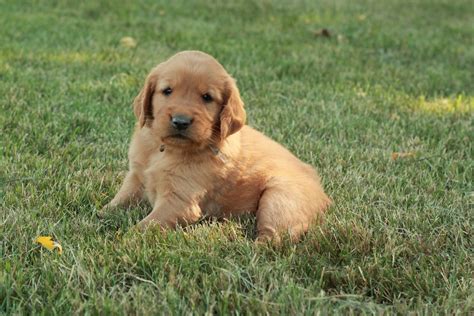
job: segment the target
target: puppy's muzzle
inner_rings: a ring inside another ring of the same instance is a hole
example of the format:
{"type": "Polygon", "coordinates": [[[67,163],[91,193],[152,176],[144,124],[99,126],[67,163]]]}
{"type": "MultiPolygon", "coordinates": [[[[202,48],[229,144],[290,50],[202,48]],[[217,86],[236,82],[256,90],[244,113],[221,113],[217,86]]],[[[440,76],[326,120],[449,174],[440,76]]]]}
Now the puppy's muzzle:
{"type": "Polygon", "coordinates": [[[186,130],[192,124],[193,120],[191,117],[185,115],[179,114],[175,115],[173,115],[170,120],[171,126],[176,130],[181,132],[186,130]]]}

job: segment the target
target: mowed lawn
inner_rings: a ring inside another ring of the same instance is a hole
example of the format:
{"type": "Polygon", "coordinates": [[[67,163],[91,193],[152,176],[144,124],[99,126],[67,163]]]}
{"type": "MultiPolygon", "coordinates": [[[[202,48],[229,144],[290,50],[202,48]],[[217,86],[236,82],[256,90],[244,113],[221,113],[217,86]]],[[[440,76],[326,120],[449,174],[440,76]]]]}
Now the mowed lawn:
{"type": "Polygon", "coordinates": [[[284,314],[409,312],[470,314],[474,311],[473,125],[474,99],[474,6],[471,0],[339,1],[188,1],[0,1],[0,126],[1,130],[0,195],[0,314],[145,314],[149,313],[284,314]],[[279,247],[256,245],[253,217],[221,222],[206,220],[189,228],[166,233],[151,230],[144,234],[130,230],[150,209],[147,203],[99,220],[95,213],[117,192],[127,167],[127,148],[135,120],[130,106],[151,67],[178,51],[190,49],[202,50],[215,56],[237,80],[248,112],[248,123],[273,138],[319,170],[327,192],[334,201],[323,224],[312,229],[299,244],[284,243],[279,247]],[[51,235],[64,246],[62,256],[34,244],[38,235],[51,235]],[[330,37],[316,35],[321,28],[329,29],[330,37]],[[123,37],[132,37],[137,44],[121,41],[123,37]]]}

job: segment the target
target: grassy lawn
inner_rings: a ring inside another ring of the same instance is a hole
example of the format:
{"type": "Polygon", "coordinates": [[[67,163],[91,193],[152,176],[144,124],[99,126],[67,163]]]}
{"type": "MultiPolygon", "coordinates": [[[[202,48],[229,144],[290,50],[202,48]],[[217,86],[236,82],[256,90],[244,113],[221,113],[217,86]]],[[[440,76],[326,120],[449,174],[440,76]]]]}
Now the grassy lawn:
{"type": "Polygon", "coordinates": [[[474,7],[471,0],[341,1],[230,1],[215,5],[213,1],[137,1],[0,1],[0,149],[0,313],[105,314],[186,313],[281,313],[352,312],[372,313],[413,311],[469,314],[474,311],[473,119],[474,109],[474,7]],[[238,81],[251,125],[277,140],[319,170],[326,190],[336,203],[328,211],[325,223],[309,232],[299,244],[284,243],[280,248],[254,244],[254,222],[251,217],[225,222],[206,221],[180,231],[165,233],[150,231],[143,235],[129,229],[151,209],[145,204],[99,221],[95,214],[117,191],[127,167],[127,148],[134,122],[131,104],[151,67],[180,50],[198,49],[214,55],[238,81]],[[32,241],[39,235],[53,235],[65,248],[62,256],[37,247],[32,241]],[[137,40],[134,48],[120,43],[127,35],[137,40]],[[314,35],[321,27],[330,29],[330,38],[314,35]],[[392,159],[392,153],[408,153],[407,157],[392,159]]]}

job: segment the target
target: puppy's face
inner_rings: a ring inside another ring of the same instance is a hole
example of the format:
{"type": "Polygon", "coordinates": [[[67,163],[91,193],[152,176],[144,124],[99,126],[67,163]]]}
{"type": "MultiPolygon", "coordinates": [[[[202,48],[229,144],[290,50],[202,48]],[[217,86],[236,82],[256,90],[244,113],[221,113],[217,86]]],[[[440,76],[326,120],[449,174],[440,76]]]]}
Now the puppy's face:
{"type": "Polygon", "coordinates": [[[187,149],[202,148],[209,145],[216,145],[230,135],[238,131],[245,124],[245,113],[239,93],[234,81],[214,58],[204,53],[193,51],[185,51],[177,54],[165,62],[158,65],[148,76],[144,87],[135,100],[134,111],[142,128],[150,128],[153,134],[167,145],[187,149]]]}

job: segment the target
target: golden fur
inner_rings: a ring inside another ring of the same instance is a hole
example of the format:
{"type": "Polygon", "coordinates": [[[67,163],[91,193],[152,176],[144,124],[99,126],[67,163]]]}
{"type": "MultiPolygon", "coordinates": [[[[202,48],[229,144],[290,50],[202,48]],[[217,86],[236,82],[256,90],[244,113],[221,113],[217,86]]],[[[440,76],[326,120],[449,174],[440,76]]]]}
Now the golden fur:
{"type": "Polygon", "coordinates": [[[144,87],[134,102],[134,110],[137,120],[129,151],[129,171],[120,190],[105,209],[110,209],[145,197],[153,206],[152,212],[137,225],[143,228],[153,223],[168,228],[195,223],[203,214],[220,217],[227,217],[247,212],[256,213],[258,239],[275,238],[286,231],[295,239],[308,229],[309,225],[329,206],[330,200],[323,190],[317,173],[311,166],[300,161],[285,148],[245,124],[246,113],[235,82],[213,57],[199,51],[186,51],[177,54],[153,69],[146,79],[144,87]],[[171,118],[178,114],[193,118],[192,123],[186,131],[177,135],[170,123],[171,118]],[[202,99],[204,94],[212,97],[212,101],[202,99]]]}

